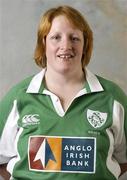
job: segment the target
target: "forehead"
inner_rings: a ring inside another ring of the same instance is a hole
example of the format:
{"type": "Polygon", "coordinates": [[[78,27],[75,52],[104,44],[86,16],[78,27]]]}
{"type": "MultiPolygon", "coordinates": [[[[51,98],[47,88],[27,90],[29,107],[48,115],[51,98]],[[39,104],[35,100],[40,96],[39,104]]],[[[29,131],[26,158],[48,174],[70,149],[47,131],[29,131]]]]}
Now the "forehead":
{"type": "Polygon", "coordinates": [[[58,24],[59,22],[63,23],[61,22],[65,22],[69,25],[72,26],[72,24],[69,20],[65,15],[60,15],[55,17],[54,17],[52,21],[52,26],[54,24],[58,24]]]}
{"type": "Polygon", "coordinates": [[[73,24],[74,23],[70,21],[67,17],[63,15],[58,15],[60,16],[55,17],[52,21],[51,27],[49,33],[53,31],[64,31],[65,32],[69,30],[70,31],[74,31],[72,32],[76,31],[74,32],[79,31],[81,32],[79,28],[78,28],[73,24]]]}

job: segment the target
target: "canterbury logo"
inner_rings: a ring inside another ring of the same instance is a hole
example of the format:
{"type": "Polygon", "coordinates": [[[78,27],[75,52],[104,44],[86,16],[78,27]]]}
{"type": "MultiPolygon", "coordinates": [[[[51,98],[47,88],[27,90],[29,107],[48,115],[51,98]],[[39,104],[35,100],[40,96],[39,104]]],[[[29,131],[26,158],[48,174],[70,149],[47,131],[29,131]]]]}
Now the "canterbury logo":
{"type": "Polygon", "coordinates": [[[25,115],[22,119],[23,126],[32,125],[39,124],[40,122],[39,115],[37,114],[28,114],[30,115],[25,115]]]}

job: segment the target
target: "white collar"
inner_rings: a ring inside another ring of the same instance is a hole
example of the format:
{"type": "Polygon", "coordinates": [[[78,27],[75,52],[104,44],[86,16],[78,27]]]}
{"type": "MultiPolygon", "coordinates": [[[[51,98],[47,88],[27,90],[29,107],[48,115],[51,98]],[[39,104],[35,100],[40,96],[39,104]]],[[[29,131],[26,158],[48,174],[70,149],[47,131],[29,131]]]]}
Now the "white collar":
{"type": "Polygon", "coordinates": [[[91,93],[92,92],[97,92],[104,91],[104,90],[96,75],[91,72],[87,69],[86,70],[86,79],[89,85],[91,93]]]}
{"type": "MultiPolygon", "coordinates": [[[[26,92],[29,93],[42,93],[44,92],[40,91],[40,89],[43,83],[41,82],[43,81],[46,69],[45,67],[44,69],[33,77],[28,87],[26,92]]],[[[86,94],[89,93],[104,91],[104,90],[96,75],[95,75],[92,73],[87,69],[86,70],[86,79],[89,86],[89,90],[86,91],[86,94]]],[[[85,86],[84,87],[85,89],[85,86]]],[[[43,88],[42,89],[43,91],[43,88]]]]}

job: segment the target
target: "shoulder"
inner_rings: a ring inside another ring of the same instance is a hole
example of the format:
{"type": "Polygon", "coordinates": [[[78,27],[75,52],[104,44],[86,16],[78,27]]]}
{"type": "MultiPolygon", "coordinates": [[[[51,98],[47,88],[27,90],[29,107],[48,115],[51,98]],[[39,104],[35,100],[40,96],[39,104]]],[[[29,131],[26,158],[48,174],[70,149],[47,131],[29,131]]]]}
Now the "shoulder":
{"type": "Polygon", "coordinates": [[[127,96],[120,86],[113,82],[113,81],[105,79],[105,78],[98,76],[97,77],[103,88],[105,93],[109,94],[111,96],[116,100],[123,103],[127,106],[127,96]]]}
{"type": "MultiPolygon", "coordinates": [[[[14,106],[15,102],[17,102],[18,97],[19,99],[19,93],[21,97],[21,95],[20,91],[24,92],[22,94],[22,98],[23,98],[27,88],[32,78],[32,77],[33,76],[29,77],[19,83],[10,89],[9,92],[7,92],[5,96],[1,99],[0,104],[0,115],[1,113],[0,120],[1,124],[0,125],[0,135],[1,133],[5,123],[6,122],[8,117],[14,106]]],[[[17,105],[16,106],[17,108],[17,105]]]]}
{"type": "Polygon", "coordinates": [[[8,102],[17,98],[15,97],[19,97],[18,96],[21,91],[26,92],[26,91],[33,76],[30,76],[26,78],[12,87],[1,100],[1,104],[4,100],[5,102],[8,101],[8,102]]]}
{"type": "Polygon", "coordinates": [[[31,76],[30,76],[26,78],[14,86],[12,87],[11,91],[15,93],[20,92],[18,91],[22,91],[26,92],[29,85],[31,81],[34,76],[35,75],[31,76]]]}

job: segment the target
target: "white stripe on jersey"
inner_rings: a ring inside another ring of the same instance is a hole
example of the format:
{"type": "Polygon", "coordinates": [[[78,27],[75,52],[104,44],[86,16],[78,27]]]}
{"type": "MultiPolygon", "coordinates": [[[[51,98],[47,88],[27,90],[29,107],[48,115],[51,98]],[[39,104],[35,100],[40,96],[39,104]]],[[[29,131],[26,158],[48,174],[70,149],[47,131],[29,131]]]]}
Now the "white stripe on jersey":
{"type": "Polygon", "coordinates": [[[120,168],[118,163],[112,156],[114,148],[113,146],[114,144],[114,139],[111,128],[108,128],[106,131],[108,136],[109,136],[110,145],[107,158],[107,163],[106,161],[107,167],[112,174],[116,177],[117,180],[120,174],[120,168]]]}
{"type": "Polygon", "coordinates": [[[118,178],[120,174],[120,167],[118,163],[118,162],[121,163],[127,162],[127,160],[126,160],[122,158],[126,157],[125,152],[126,154],[126,149],[123,147],[126,147],[125,133],[124,130],[124,109],[122,105],[119,102],[115,101],[114,100],[113,109],[113,122],[111,127],[106,130],[109,137],[110,145],[109,152],[108,150],[107,166],[108,168],[114,176],[118,179],[118,178]],[[113,152],[114,150],[114,146],[115,148],[115,152],[113,152]],[[113,157],[112,155],[113,153],[113,157]]]}
{"type": "Polygon", "coordinates": [[[14,167],[17,162],[21,159],[19,154],[18,151],[17,144],[21,134],[22,134],[23,130],[23,128],[21,127],[18,132],[15,140],[16,156],[12,158],[9,162],[7,166],[7,170],[8,170],[11,175],[13,171],[13,169],[14,167]]]}
{"type": "Polygon", "coordinates": [[[19,115],[17,107],[17,101],[15,100],[14,99],[13,106],[10,113],[8,117],[4,128],[0,139],[0,163],[4,164],[3,163],[3,162],[6,163],[10,160],[10,158],[16,155],[16,150],[14,146],[14,143],[15,139],[18,129],[17,120],[18,122],[19,116],[19,115]]]}
{"type": "Polygon", "coordinates": [[[125,158],[126,156],[126,148],[124,147],[127,147],[125,135],[124,128],[124,118],[125,114],[123,106],[118,102],[116,100],[114,103],[114,107],[113,111],[114,111],[113,115],[113,119],[114,127],[116,127],[112,129],[118,129],[116,130],[118,131],[114,132],[115,136],[115,151],[114,153],[115,157],[119,163],[127,163],[127,158],[125,158]]]}

